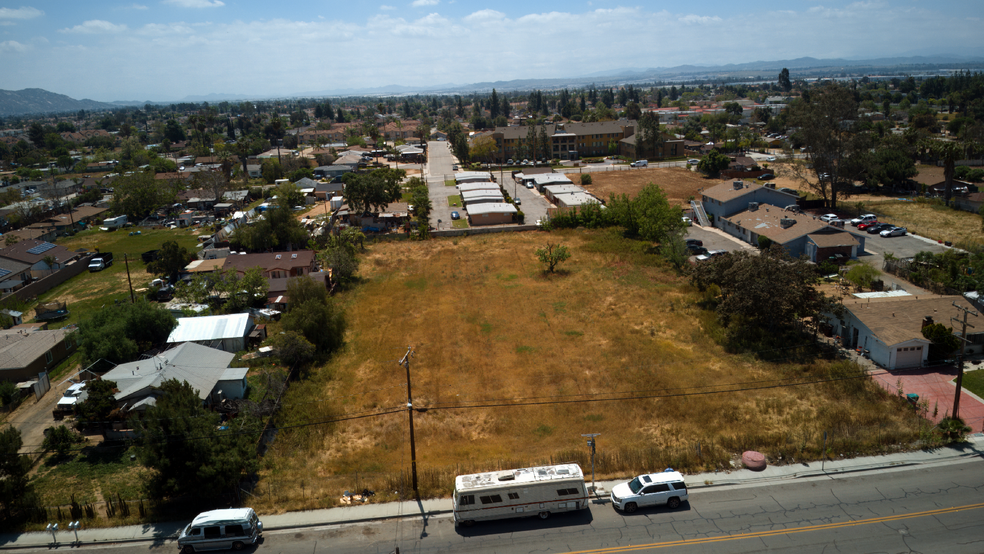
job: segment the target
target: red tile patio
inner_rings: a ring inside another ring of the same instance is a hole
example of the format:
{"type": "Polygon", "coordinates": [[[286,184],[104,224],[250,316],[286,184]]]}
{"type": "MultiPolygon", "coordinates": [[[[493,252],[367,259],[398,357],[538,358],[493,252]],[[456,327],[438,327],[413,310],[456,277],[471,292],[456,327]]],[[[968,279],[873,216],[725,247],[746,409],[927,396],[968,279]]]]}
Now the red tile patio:
{"type": "MultiPolygon", "coordinates": [[[[869,366],[869,372],[875,382],[891,393],[897,393],[900,379],[903,394],[915,393],[919,395],[920,403],[924,402],[928,409],[927,416],[935,422],[938,422],[952,411],[955,392],[954,380],[958,371],[952,364],[925,368],[889,371],[881,368],[869,366]],[[938,413],[933,417],[934,406],[938,413]]],[[[975,433],[984,431],[984,401],[964,389],[961,394],[959,414],[975,433]]]]}

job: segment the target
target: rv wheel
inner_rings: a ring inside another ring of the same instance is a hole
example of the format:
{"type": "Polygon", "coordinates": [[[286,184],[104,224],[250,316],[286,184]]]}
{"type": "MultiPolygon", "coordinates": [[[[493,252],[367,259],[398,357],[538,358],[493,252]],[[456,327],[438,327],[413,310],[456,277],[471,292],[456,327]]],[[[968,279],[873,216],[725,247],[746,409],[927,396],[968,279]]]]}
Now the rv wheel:
{"type": "Polygon", "coordinates": [[[242,550],[244,548],[244,544],[239,541],[235,541],[232,546],[233,550],[238,551],[242,550]]]}
{"type": "Polygon", "coordinates": [[[551,512],[545,511],[542,512],[539,512],[538,516],[539,514],[540,519],[546,519],[549,517],[550,513],[551,512]]]}
{"type": "Polygon", "coordinates": [[[676,509],[680,506],[681,500],[677,497],[673,497],[669,499],[667,504],[670,509],[676,509]]]}

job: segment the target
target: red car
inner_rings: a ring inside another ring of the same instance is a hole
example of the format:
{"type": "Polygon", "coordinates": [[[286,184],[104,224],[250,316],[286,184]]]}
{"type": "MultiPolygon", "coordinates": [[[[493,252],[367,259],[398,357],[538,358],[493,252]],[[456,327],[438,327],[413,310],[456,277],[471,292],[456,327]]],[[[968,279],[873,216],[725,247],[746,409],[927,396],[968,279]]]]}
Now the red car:
{"type": "Polygon", "coordinates": [[[856,227],[860,230],[864,230],[872,226],[878,225],[880,223],[877,221],[870,221],[868,222],[861,223],[856,227]]]}

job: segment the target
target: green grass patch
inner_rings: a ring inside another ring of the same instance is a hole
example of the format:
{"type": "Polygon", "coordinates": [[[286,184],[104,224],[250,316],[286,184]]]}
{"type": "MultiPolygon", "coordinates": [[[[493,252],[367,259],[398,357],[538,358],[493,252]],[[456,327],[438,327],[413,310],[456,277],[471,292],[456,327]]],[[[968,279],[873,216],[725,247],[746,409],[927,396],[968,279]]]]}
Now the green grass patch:
{"type": "Polygon", "coordinates": [[[520,354],[527,353],[533,353],[535,350],[535,348],[531,346],[518,346],[516,349],[516,353],[520,354]]]}
{"type": "Polygon", "coordinates": [[[467,220],[463,219],[457,220],[452,220],[452,228],[457,229],[465,229],[469,228],[467,220]]]}
{"type": "Polygon", "coordinates": [[[418,279],[412,279],[404,281],[404,285],[408,288],[416,290],[425,290],[428,284],[426,278],[420,278],[418,279]]]}
{"type": "Polygon", "coordinates": [[[445,180],[445,186],[455,186],[456,184],[456,180],[452,179],[448,180],[445,180]]]}
{"type": "Polygon", "coordinates": [[[552,435],[554,431],[554,427],[542,424],[535,429],[534,429],[533,433],[540,438],[544,438],[552,435]]]}
{"type": "Polygon", "coordinates": [[[37,474],[33,481],[44,505],[55,506],[69,504],[73,493],[77,502],[100,502],[106,498],[119,496],[127,500],[142,498],[142,486],[149,471],[141,466],[138,461],[129,459],[133,449],[118,447],[89,447],[66,459],[57,459],[53,456],[47,457],[43,463],[39,465],[37,474]]]}
{"type": "Polygon", "coordinates": [[[984,368],[973,371],[969,371],[965,372],[962,382],[962,386],[975,394],[979,397],[984,398],[984,368]]]}
{"type": "Polygon", "coordinates": [[[462,200],[460,195],[451,195],[447,197],[449,207],[461,207],[462,200]]]}
{"type": "Polygon", "coordinates": [[[569,330],[564,332],[565,335],[571,337],[580,337],[584,335],[584,333],[580,331],[574,330],[569,330]]]}

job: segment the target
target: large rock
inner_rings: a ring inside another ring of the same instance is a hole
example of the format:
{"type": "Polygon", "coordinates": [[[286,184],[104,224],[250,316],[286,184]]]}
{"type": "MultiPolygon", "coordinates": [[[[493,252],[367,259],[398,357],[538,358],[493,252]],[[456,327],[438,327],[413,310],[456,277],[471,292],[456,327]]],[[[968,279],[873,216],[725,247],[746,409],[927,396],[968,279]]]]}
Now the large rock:
{"type": "Polygon", "coordinates": [[[756,451],[747,451],[742,454],[742,461],[745,467],[753,471],[761,471],[765,469],[767,465],[767,463],[764,455],[756,451]]]}

